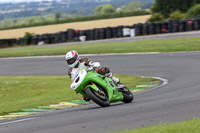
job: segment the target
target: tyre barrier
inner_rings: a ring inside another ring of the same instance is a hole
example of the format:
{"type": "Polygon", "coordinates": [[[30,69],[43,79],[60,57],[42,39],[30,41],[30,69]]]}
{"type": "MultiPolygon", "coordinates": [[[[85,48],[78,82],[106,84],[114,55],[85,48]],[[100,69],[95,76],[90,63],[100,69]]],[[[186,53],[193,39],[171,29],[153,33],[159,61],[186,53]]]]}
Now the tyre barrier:
{"type": "Polygon", "coordinates": [[[117,29],[117,34],[118,38],[123,37],[123,30],[124,26],[118,26],[117,29]]]}
{"type": "Polygon", "coordinates": [[[142,32],[143,35],[148,35],[149,33],[149,27],[148,23],[144,23],[146,24],[143,24],[142,29],[143,29],[142,32]]]}
{"type": "Polygon", "coordinates": [[[12,46],[15,44],[20,45],[24,45],[24,44],[28,45],[33,44],[37,45],[48,44],[52,44],[68,42],[86,41],[95,40],[108,39],[113,38],[130,37],[146,35],[162,34],[167,33],[183,32],[188,31],[200,30],[200,15],[195,18],[187,19],[183,20],[179,20],[173,19],[166,22],[151,22],[141,23],[135,24],[131,26],[125,26],[121,25],[116,27],[96,28],[93,29],[83,30],[67,29],[66,31],[58,32],[54,34],[48,34],[36,35],[32,37],[24,37],[16,39],[1,39],[0,42],[0,48],[2,48],[12,46]]]}
{"type": "Polygon", "coordinates": [[[168,33],[169,32],[168,29],[168,23],[166,22],[161,22],[161,33],[168,33]]]}
{"type": "Polygon", "coordinates": [[[17,44],[17,39],[0,39],[0,48],[10,47],[14,45],[15,44],[17,44]]]}
{"type": "Polygon", "coordinates": [[[155,23],[151,22],[147,22],[148,28],[148,32],[149,30],[148,35],[152,35],[155,34],[155,23]]]}

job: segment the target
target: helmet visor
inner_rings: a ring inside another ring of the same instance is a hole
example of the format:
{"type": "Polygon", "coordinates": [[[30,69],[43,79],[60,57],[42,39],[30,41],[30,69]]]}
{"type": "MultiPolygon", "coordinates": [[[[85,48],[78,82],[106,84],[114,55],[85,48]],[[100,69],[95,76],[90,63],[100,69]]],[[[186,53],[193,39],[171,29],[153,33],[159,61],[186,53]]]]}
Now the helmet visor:
{"type": "Polygon", "coordinates": [[[76,54],[73,58],[66,60],[68,64],[69,65],[73,64],[75,61],[76,63],[76,61],[78,57],[76,54]]]}

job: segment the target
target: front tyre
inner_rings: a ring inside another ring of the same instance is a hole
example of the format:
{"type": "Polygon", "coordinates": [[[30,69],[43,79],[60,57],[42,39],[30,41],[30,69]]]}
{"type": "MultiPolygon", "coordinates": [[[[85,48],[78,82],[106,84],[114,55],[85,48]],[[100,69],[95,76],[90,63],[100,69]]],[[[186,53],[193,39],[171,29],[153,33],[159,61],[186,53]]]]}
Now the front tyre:
{"type": "Polygon", "coordinates": [[[102,93],[97,92],[91,88],[86,88],[85,92],[88,97],[97,104],[103,107],[106,107],[110,105],[110,104],[109,100],[107,96],[102,94],[102,93]]]}
{"type": "Polygon", "coordinates": [[[133,93],[127,88],[124,89],[127,90],[122,92],[124,99],[123,98],[122,102],[127,103],[133,102],[132,101],[134,98],[133,93]]]}

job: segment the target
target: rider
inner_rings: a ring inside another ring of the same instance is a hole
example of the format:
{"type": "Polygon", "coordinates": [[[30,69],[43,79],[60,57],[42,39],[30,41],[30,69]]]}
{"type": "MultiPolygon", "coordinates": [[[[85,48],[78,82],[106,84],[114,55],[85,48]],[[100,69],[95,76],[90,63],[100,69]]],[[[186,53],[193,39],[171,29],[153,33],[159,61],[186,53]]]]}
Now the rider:
{"type": "Polygon", "coordinates": [[[77,52],[73,50],[74,51],[69,51],[66,55],[66,61],[69,66],[68,74],[70,77],[72,81],[73,81],[76,76],[77,72],[81,69],[79,68],[84,68],[86,70],[90,70],[95,69],[97,73],[102,74],[100,75],[105,75],[106,77],[111,78],[116,85],[120,84],[120,79],[115,77],[110,71],[109,68],[105,67],[100,67],[100,63],[98,62],[94,62],[86,58],[79,58],[79,56],[78,52],[77,52]]]}

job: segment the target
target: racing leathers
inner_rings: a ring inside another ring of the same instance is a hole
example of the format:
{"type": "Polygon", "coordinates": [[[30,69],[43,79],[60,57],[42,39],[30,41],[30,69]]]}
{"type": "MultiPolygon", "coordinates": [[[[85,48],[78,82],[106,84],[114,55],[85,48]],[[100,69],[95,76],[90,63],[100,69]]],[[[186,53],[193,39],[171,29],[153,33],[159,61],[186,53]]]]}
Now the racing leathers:
{"type": "Polygon", "coordinates": [[[113,75],[110,71],[109,68],[105,67],[101,67],[99,62],[94,62],[86,58],[80,58],[79,62],[74,68],[70,67],[68,71],[68,74],[73,82],[74,78],[75,79],[78,74],[79,70],[83,68],[87,71],[90,70],[95,69],[97,73],[102,74],[100,75],[105,75],[106,77],[111,78],[116,85],[120,82],[120,79],[114,76],[113,75]]]}

